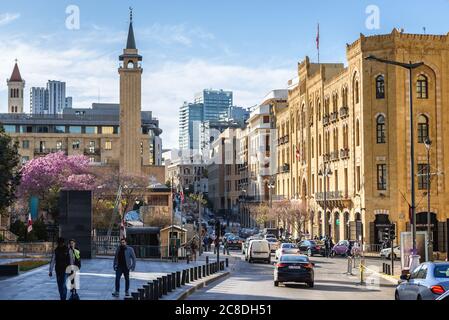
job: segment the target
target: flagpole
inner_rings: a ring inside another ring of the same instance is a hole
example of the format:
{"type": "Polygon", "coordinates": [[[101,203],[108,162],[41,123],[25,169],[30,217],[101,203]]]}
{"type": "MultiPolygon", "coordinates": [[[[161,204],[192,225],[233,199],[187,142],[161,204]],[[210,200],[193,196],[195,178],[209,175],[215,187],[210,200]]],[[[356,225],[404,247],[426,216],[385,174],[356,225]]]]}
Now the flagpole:
{"type": "Polygon", "coordinates": [[[318,28],[317,39],[317,43],[318,59],[318,64],[320,64],[320,26],[318,22],[318,28]]]}

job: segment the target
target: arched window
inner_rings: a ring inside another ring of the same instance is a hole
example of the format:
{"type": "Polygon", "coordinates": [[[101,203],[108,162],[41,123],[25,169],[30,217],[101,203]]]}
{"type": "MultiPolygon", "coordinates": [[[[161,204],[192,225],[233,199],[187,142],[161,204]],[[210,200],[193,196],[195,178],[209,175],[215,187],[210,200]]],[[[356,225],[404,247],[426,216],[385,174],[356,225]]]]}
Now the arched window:
{"type": "Polygon", "coordinates": [[[355,102],[357,105],[360,101],[360,96],[359,85],[359,81],[357,80],[355,80],[354,91],[355,98],[355,102]]]}
{"type": "Polygon", "coordinates": [[[379,75],[376,79],[376,98],[379,99],[384,99],[385,97],[385,82],[384,77],[383,75],[379,75]]]}
{"type": "Polygon", "coordinates": [[[421,115],[418,120],[418,143],[425,143],[426,140],[429,136],[429,120],[426,116],[422,115],[421,115]]]}
{"type": "Polygon", "coordinates": [[[356,127],[356,146],[360,146],[360,126],[359,121],[357,118],[356,127]]]}
{"type": "Polygon", "coordinates": [[[379,115],[377,118],[376,123],[377,141],[378,144],[382,144],[386,143],[386,125],[385,118],[383,115],[379,115]]]}
{"type": "Polygon", "coordinates": [[[427,99],[428,97],[428,80],[426,76],[421,74],[418,78],[417,81],[417,98],[420,99],[427,99]]]}
{"type": "Polygon", "coordinates": [[[134,69],[135,65],[133,61],[129,60],[131,61],[128,61],[127,66],[128,69],[134,69]]]}

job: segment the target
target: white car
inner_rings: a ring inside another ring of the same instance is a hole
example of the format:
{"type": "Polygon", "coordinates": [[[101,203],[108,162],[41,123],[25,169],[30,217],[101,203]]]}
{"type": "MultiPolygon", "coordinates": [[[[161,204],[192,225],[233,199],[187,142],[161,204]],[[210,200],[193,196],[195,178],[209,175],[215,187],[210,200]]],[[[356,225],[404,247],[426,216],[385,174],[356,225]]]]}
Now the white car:
{"type": "Polygon", "coordinates": [[[271,262],[271,252],[269,244],[267,240],[251,240],[246,251],[245,258],[245,260],[251,263],[254,261],[264,261],[268,263],[269,265],[271,262]]]}
{"type": "Polygon", "coordinates": [[[278,260],[282,254],[299,254],[300,252],[300,251],[297,245],[293,243],[282,243],[279,249],[276,250],[275,255],[275,259],[278,260]]]}
{"type": "MultiPolygon", "coordinates": [[[[380,257],[382,258],[391,259],[391,248],[385,248],[380,251],[380,257]]],[[[393,256],[395,259],[401,257],[401,251],[399,246],[397,246],[393,248],[393,256]]]]}

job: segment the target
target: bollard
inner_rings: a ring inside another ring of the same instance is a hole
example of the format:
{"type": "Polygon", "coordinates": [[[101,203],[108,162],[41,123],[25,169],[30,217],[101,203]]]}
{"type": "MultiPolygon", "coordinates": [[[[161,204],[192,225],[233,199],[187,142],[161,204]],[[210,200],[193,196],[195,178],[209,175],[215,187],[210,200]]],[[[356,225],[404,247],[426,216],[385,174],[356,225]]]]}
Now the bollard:
{"type": "Polygon", "coordinates": [[[191,263],[190,262],[190,257],[188,254],[186,257],[187,264],[191,263]]]}
{"type": "Polygon", "coordinates": [[[204,277],[208,276],[206,274],[206,265],[203,265],[202,267],[202,271],[203,277],[204,277]]]}
{"type": "Polygon", "coordinates": [[[190,281],[189,273],[189,269],[186,269],[184,270],[185,274],[185,283],[189,283],[190,281]]]}
{"type": "Polygon", "coordinates": [[[181,287],[181,273],[180,271],[176,271],[176,287],[181,287]]]}
{"type": "Polygon", "coordinates": [[[149,290],[149,300],[155,300],[154,290],[154,286],[153,282],[148,282],[149,290]]]}
{"type": "Polygon", "coordinates": [[[162,284],[163,282],[162,289],[162,293],[163,295],[167,295],[168,291],[168,281],[167,276],[162,276],[162,284]]]}
{"type": "Polygon", "coordinates": [[[144,300],[151,300],[150,293],[150,287],[147,283],[147,285],[143,285],[144,293],[144,300]]]}
{"type": "Polygon", "coordinates": [[[210,266],[212,265],[208,264],[206,266],[206,273],[208,277],[210,274],[210,266]]]}
{"type": "Polygon", "coordinates": [[[202,271],[202,266],[198,266],[198,277],[200,280],[203,276],[202,271]]]}
{"type": "Polygon", "coordinates": [[[172,282],[173,284],[172,280],[172,276],[171,274],[167,274],[167,292],[172,292],[172,282]]]}
{"type": "Polygon", "coordinates": [[[194,281],[193,272],[193,268],[190,268],[189,271],[189,278],[190,282],[193,282],[194,281]]]}
{"type": "Polygon", "coordinates": [[[225,268],[225,261],[222,261],[221,264],[221,270],[223,271],[225,268]]]}
{"type": "Polygon", "coordinates": [[[159,293],[158,291],[159,298],[162,298],[163,294],[163,285],[164,287],[163,279],[162,277],[158,277],[158,281],[159,285],[158,289],[159,293]]]}
{"type": "Polygon", "coordinates": [[[158,279],[154,280],[153,281],[153,300],[158,300],[159,298],[159,286],[160,284],[158,279]]]}
{"type": "Polygon", "coordinates": [[[173,272],[172,275],[172,290],[176,290],[177,285],[176,278],[176,272],[173,272]]]}
{"type": "Polygon", "coordinates": [[[194,279],[197,280],[198,280],[198,269],[195,265],[194,270],[194,279]]]}
{"type": "Polygon", "coordinates": [[[206,256],[206,264],[209,264],[209,258],[210,257],[206,256]]]}
{"type": "Polygon", "coordinates": [[[145,289],[141,288],[136,289],[138,290],[139,296],[139,300],[145,300],[145,289]]]}
{"type": "Polygon", "coordinates": [[[131,293],[133,300],[139,300],[139,293],[137,292],[133,292],[131,293]]]}
{"type": "Polygon", "coordinates": [[[229,266],[229,259],[227,258],[226,257],[225,262],[226,268],[230,267],[229,266]]]}

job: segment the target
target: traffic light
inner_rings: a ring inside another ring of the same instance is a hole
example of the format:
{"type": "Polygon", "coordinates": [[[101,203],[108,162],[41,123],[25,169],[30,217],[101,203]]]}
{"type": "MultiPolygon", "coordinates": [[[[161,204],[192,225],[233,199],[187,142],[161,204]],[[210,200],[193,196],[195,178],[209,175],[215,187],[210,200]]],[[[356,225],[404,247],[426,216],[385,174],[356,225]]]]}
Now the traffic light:
{"type": "Polygon", "coordinates": [[[391,225],[391,228],[389,230],[389,238],[390,240],[394,240],[396,238],[395,225],[391,225]]]}
{"type": "Polygon", "coordinates": [[[390,240],[390,230],[391,229],[387,228],[383,230],[382,234],[382,238],[385,242],[386,241],[390,240]]]}

